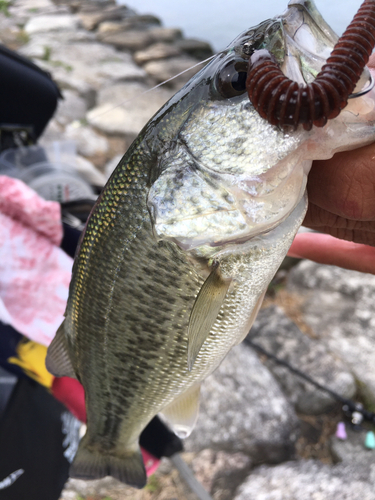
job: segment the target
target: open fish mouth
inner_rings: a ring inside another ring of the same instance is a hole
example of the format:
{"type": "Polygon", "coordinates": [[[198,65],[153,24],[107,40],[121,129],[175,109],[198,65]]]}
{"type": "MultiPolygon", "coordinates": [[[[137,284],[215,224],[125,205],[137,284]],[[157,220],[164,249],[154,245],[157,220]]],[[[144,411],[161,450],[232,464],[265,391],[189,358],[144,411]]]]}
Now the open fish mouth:
{"type": "MultiPolygon", "coordinates": [[[[275,58],[286,76],[297,83],[311,83],[316,77],[332,51],[339,38],[332,28],[325,21],[311,0],[290,0],[287,10],[284,14],[263,22],[257,26],[241,34],[235,41],[242,46],[243,53],[249,55],[254,50],[267,49],[275,58]]],[[[370,80],[370,72],[366,67],[361,77],[355,88],[356,93],[365,87],[370,80]]]]}
{"type": "MultiPolygon", "coordinates": [[[[309,0],[291,0],[288,5],[288,9],[282,17],[284,37],[288,50],[282,68],[283,73],[290,78],[298,82],[305,83],[309,83],[313,81],[323,65],[326,62],[339,38],[332,28],[327,24],[317,9],[314,3],[309,0]],[[300,72],[294,68],[297,59],[300,72]],[[303,80],[300,80],[298,73],[302,76],[303,80]]],[[[356,86],[354,92],[357,93],[366,86],[371,79],[370,71],[365,67],[361,77],[356,86]]]]}

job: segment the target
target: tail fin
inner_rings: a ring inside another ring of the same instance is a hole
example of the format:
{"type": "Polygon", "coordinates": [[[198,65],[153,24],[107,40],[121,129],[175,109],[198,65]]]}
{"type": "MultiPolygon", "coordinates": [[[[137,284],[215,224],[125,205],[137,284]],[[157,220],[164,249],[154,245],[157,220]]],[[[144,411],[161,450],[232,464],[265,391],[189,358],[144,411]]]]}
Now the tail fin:
{"type": "Polygon", "coordinates": [[[87,446],[86,436],[84,436],[80,443],[76,456],[70,468],[70,476],[74,478],[89,480],[102,478],[108,475],[113,477],[124,483],[137,488],[142,488],[146,485],[147,479],[146,473],[140,449],[134,450],[130,450],[122,455],[104,454],[97,451],[91,451],[87,446]]]}

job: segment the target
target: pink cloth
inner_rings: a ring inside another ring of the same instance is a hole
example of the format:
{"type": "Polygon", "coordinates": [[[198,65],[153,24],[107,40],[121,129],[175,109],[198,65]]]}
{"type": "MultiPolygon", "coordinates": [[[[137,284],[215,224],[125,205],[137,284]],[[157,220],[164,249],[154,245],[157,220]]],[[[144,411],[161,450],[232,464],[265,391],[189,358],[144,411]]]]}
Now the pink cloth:
{"type": "Polygon", "coordinates": [[[59,248],[63,233],[62,229],[60,207],[58,203],[44,200],[21,181],[0,175],[0,320],[11,325],[18,331],[33,340],[45,345],[49,345],[63,319],[68,293],[68,289],[71,276],[72,259],[59,248]]]}

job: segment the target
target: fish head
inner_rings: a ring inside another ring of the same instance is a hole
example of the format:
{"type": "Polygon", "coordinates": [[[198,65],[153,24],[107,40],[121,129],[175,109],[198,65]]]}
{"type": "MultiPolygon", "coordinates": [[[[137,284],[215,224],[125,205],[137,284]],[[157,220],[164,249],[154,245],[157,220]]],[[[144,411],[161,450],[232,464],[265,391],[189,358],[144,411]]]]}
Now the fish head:
{"type": "MultiPolygon", "coordinates": [[[[355,142],[355,134],[338,128],[338,132],[328,126],[323,133],[314,127],[312,131],[306,131],[301,127],[291,133],[281,130],[260,117],[250,102],[246,90],[246,80],[249,57],[255,50],[266,49],[272,53],[284,73],[297,82],[308,83],[314,79],[329,55],[338,37],[322,18],[311,0],[291,0],[286,12],[242,33],[191,80],[158,115],[163,136],[158,142],[165,144],[154,168],[148,199],[148,205],[155,235],[158,239],[173,241],[183,250],[212,257],[229,245],[238,245],[275,228],[291,214],[303,196],[312,159],[331,157],[342,142],[350,150],[350,141],[355,142]],[[170,113],[179,116],[173,129],[170,113]]],[[[361,85],[363,86],[369,74],[366,68],[361,85]]]]}

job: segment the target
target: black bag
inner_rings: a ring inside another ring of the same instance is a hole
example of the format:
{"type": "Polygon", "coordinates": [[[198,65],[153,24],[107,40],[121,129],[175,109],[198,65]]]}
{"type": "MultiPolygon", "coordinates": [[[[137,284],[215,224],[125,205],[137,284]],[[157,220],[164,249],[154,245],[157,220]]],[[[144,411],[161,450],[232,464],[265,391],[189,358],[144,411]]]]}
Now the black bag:
{"type": "Polygon", "coordinates": [[[78,446],[80,423],[43,387],[27,377],[19,378],[0,421],[0,500],[58,500],[62,489],[68,477],[69,467],[78,446]]]}
{"type": "Polygon", "coordinates": [[[58,99],[62,97],[58,87],[49,74],[41,69],[34,63],[0,44],[0,152],[6,148],[34,144],[39,137],[56,110],[58,99]]]}

